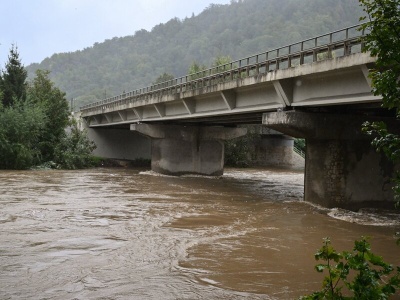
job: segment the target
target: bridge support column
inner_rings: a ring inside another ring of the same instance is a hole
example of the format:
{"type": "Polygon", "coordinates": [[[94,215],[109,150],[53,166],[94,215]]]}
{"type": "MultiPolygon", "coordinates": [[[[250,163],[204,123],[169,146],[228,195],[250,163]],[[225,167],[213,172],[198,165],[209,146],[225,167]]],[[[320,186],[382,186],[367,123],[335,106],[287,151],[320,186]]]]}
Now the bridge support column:
{"type": "Polygon", "coordinates": [[[305,200],[328,208],[337,207],[354,210],[364,207],[384,207],[393,208],[394,206],[391,178],[396,168],[383,154],[377,153],[371,145],[371,139],[361,132],[361,127],[366,118],[352,115],[336,115],[293,112],[264,113],[263,124],[292,136],[306,138],[305,190],[304,195],[305,200]]]}
{"type": "Polygon", "coordinates": [[[294,140],[293,138],[282,133],[266,127],[261,125],[260,126],[256,125],[259,130],[260,135],[260,139],[256,141],[255,147],[256,157],[253,163],[258,166],[276,167],[291,168],[304,168],[303,158],[301,157],[293,151],[294,145],[294,140]]]}
{"type": "Polygon", "coordinates": [[[166,125],[131,124],[131,130],[138,132],[152,139],[152,153],[151,160],[152,170],[158,173],[170,175],[195,174],[214,176],[222,175],[224,164],[224,140],[235,138],[244,135],[247,129],[240,128],[206,127],[166,125]]]}

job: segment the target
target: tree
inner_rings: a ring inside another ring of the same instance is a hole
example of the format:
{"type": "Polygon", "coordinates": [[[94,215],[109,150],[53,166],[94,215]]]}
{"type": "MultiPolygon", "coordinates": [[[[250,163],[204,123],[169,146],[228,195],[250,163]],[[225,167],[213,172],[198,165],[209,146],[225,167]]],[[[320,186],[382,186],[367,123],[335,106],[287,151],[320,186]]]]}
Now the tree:
{"type": "Polygon", "coordinates": [[[203,71],[204,71],[208,68],[204,65],[201,65],[196,62],[193,62],[190,66],[188,70],[189,79],[191,80],[200,78],[204,76],[203,71]]]}
{"type": "Polygon", "coordinates": [[[65,134],[65,129],[68,124],[69,108],[68,103],[65,97],[65,93],[58,88],[54,86],[54,84],[49,78],[49,71],[41,70],[36,70],[36,76],[33,81],[29,86],[28,90],[29,96],[33,103],[41,108],[45,115],[45,127],[41,133],[40,141],[38,146],[42,156],[43,161],[53,160],[54,152],[56,145],[58,145],[65,134]]]}
{"type": "Polygon", "coordinates": [[[27,86],[26,82],[27,74],[19,59],[19,55],[16,47],[12,46],[6,65],[5,71],[1,71],[0,84],[0,169],[25,169],[40,161],[40,151],[37,146],[40,139],[40,134],[44,127],[44,116],[41,109],[33,105],[32,101],[26,97],[26,92],[27,86]]]}
{"type": "Polygon", "coordinates": [[[24,101],[17,99],[12,106],[0,108],[0,169],[26,169],[35,164],[40,163],[40,151],[37,146],[39,144],[41,132],[44,128],[44,115],[41,109],[35,106],[28,100],[24,101]]]}
{"type": "Polygon", "coordinates": [[[176,78],[175,77],[175,76],[171,74],[164,72],[163,74],[158,77],[157,78],[153,83],[153,85],[163,83],[167,83],[165,82],[170,81],[176,78]]]}
{"type": "MultiPolygon", "coordinates": [[[[374,69],[370,73],[370,77],[372,81],[372,92],[376,95],[382,95],[382,106],[394,112],[397,118],[400,118],[400,16],[400,0],[359,0],[362,7],[367,16],[360,18],[362,21],[368,19],[369,22],[362,25],[360,29],[369,32],[364,39],[364,51],[370,51],[371,55],[377,57],[374,69]]],[[[376,135],[372,143],[378,151],[383,151],[389,159],[396,163],[400,163],[400,137],[395,133],[389,131],[385,123],[381,122],[376,122],[372,123],[365,123],[363,129],[367,134],[376,135]]],[[[394,188],[396,200],[400,200],[400,173],[396,173],[394,180],[395,184],[394,188]]]]}
{"type": "Polygon", "coordinates": [[[3,106],[12,106],[16,100],[20,100],[24,101],[26,98],[26,86],[27,72],[21,62],[19,58],[18,48],[13,45],[11,49],[8,57],[8,61],[5,66],[5,70],[1,71],[0,82],[0,88],[3,94],[2,100],[3,106]]]}
{"type": "Polygon", "coordinates": [[[90,141],[87,136],[86,131],[83,131],[78,128],[77,122],[73,119],[70,125],[70,132],[64,135],[60,142],[56,145],[55,150],[54,160],[61,168],[68,169],[77,169],[89,167],[95,165],[94,160],[91,154],[96,147],[93,141],[90,141]]]}
{"type": "Polygon", "coordinates": [[[230,56],[217,56],[212,64],[213,71],[216,73],[217,73],[229,70],[231,69],[231,65],[230,64],[232,60],[230,56]]]}
{"type": "Polygon", "coordinates": [[[67,135],[65,130],[69,122],[69,108],[64,93],[49,80],[49,71],[37,70],[36,76],[30,84],[26,84],[26,73],[20,61],[16,48],[12,47],[6,69],[0,79],[0,169],[26,169],[46,162],[50,166],[57,166],[51,161],[57,160],[59,166],[69,168],[79,168],[88,166],[92,162],[90,154],[95,145],[87,139],[86,134],[78,130],[76,126],[71,128],[72,135],[67,135]]]}

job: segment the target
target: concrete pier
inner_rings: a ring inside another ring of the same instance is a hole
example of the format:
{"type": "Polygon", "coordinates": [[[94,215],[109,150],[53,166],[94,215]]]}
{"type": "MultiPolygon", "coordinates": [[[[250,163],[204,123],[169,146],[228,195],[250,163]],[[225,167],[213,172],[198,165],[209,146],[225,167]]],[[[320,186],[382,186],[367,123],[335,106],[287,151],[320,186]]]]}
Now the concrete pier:
{"type": "Polygon", "coordinates": [[[382,153],[377,153],[371,145],[371,138],[361,132],[362,123],[368,119],[366,117],[353,115],[338,115],[289,111],[291,112],[264,113],[263,123],[274,129],[295,137],[301,137],[306,139],[305,184],[304,200],[329,208],[337,207],[355,210],[364,207],[383,207],[394,208],[393,195],[391,179],[396,168],[382,153]]]}
{"type": "Polygon", "coordinates": [[[195,174],[214,176],[222,175],[224,164],[224,145],[223,141],[244,135],[247,129],[241,128],[209,127],[188,126],[166,125],[132,124],[131,130],[151,138],[152,148],[151,157],[151,161],[152,170],[158,173],[172,175],[195,174]]]}
{"type": "Polygon", "coordinates": [[[268,132],[266,134],[264,128],[259,140],[254,144],[256,157],[252,163],[257,166],[271,167],[286,168],[291,168],[295,167],[300,168],[305,165],[298,161],[303,159],[299,158],[297,154],[293,151],[294,144],[294,140],[292,137],[288,136],[276,131],[266,128],[268,132]]]}

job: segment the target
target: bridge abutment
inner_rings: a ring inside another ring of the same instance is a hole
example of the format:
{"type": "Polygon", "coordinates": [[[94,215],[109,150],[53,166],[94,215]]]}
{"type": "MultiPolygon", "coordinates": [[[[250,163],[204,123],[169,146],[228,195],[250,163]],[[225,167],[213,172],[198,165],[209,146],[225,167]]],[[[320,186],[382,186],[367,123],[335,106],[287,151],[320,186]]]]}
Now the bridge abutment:
{"type": "Polygon", "coordinates": [[[93,152],[94,155],[104,158],[123,160],[136,161],[134,160],[150,159],[151,155],[151,140],[139,134],[126,129],[95,128],[87,128],[88,132],[88,136],[90,140],[94,141],[97,147],[93,152]]]}
{"type": "Polygon", "coordinates": [[[365,117],[350,115],[340,115],[309,113],[291,111],[264,114],[263,124],[292,136],[306,138],[305,184],[304,200],[329,208],[337,207],[355,210],[364,207],[383,207],[394,208],[394,203],[391,179],[396,168],[382,153],[377,153],[371,145],[371,138],[361,132],[362,122],[367,121],[365,117]]]}
{"type": "Polygon", "coordinates": [[[223,175],[224,159],[224,140],[230,139],[244,135],[247,129],[239,128],[211,127],[165,125],[133,124],[130,129],[151,138],[152,148],[151,161],[152,170],[158,173],[170,175],[197,174],[213,176],[223,175]]]}

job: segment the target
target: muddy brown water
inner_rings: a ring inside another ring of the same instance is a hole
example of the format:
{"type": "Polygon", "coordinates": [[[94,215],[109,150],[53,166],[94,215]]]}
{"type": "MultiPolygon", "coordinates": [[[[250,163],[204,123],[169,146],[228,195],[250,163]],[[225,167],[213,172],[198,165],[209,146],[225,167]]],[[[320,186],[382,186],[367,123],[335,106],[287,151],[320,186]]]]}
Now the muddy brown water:
{"type": "Polygon", "coordinates": [[[373,251],[392,263],[399,265],[399,250],[395,245],[394,232],[400,229],[400,219],[397,213],[366,210],[356,213],[336,209],[326,210],[303,202],[303,173],[289,171],[249,169],[227,169],[224,176],[215,178],[193,176],[179,177],[160,176],[149,171],[130,169],[95,169],[78,171],[0,171],[0,299],[295,299],[320,288],[323,277],[314,271],[314,254],[321,245],[323,237],[330,237],[337,250],[351,250],[354,239],[370,235],[373,251]]]}

